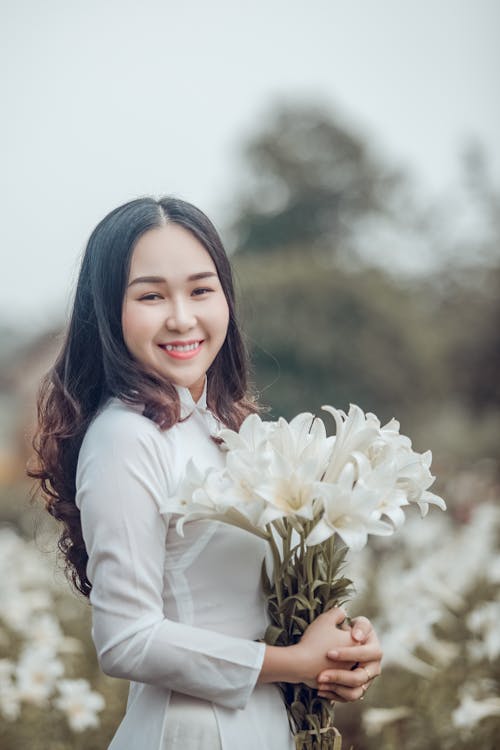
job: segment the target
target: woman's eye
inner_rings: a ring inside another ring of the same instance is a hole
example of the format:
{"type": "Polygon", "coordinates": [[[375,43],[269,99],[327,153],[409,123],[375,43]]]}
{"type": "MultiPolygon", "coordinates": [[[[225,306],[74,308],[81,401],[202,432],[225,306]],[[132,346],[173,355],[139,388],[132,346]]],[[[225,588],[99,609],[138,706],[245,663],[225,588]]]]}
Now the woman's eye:
{"type": "Polygon", "coordinates": [[[140,298],[142,300],[149,300],[155,298],[160,298],[160,295],[156,293],[150,293],[145,295],[140,298]]]}
{"type": "Polygon", "coordinates": [[[192,292],[198,296],[206,292],[212,292],[213,290],[209,288],[198,288],[194,290],[192,292]]]}

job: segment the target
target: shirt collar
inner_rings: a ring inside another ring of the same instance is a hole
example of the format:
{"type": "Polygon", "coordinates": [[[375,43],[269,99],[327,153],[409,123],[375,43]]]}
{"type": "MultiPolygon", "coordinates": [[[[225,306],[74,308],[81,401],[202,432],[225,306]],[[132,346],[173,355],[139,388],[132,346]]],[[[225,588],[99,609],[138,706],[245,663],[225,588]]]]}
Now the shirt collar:
{"type": "Polygon", "coordinates": [[[206,398],[207,392],[207,376],[205,376],[205,381],[203,390],[201,395],[197,402],[195,402],[188,388],[174,384],[178,394],[181,406],[181,420],[188,416],[193,412],[198,414],[206,425],[210,434],[217,437],[219,432],[224,427],[220,421],[210,410],[207,406],[207,402],[206,398]]]}
{"type": "Polygon", "coordinates": [[[207,411],[207,377],[205,374],[205,380],[202,393],[198,401],[194,400],[189,389],[187,387],[174,384],[178,394],[181,405],[181,417],[183,418],[195,410],[207,411]]]}

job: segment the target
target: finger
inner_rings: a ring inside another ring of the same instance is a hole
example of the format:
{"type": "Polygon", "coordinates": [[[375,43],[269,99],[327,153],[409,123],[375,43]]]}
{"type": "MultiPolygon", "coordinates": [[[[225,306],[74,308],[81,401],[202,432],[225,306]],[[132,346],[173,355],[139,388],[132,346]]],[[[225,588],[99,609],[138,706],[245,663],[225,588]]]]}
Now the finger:
{"type": "MultiPolygon", "coordinates": [[[[339,685],[334,685],[336,686],[331,686],[328,692],[333,694],[338,697],[331,699],[333,700],[337,700],[340,702],[350,702],[358,700],[363,696],[365,691],[361,687],[349,688],[339,685]],[[334,687],[334,690],[331,688],[334,687]]],[[[318,695],[320,695],[327,692],[322,690],[318,695]]]]}
{"type": "Polygon", "coordinates": [[[374,643],[372,644],[366,644],[355,646],[351,646],[337,647],[333,650],[327,652],[328,658],[335,661],[342,661],[366,663],[369,662],[381,661],[382,657],[382,652],[379,643],[374,643]]]}
{"type": "Polygon", "coordinates": [[[360,687],[368,682],[376,676],[374,663],[366,667],[359,667],[354,670],[325,670],[318,675],[317,681],[318,685],[321,689],[325,689],[332,684],[341,685],[347,687],[360,687]]]}
{"type": "Polygon", "coordinates": [[[366,617],[360,616],[351,620],[352,630],[352,636],[355,641],[362,643],[366,642],[370,634],[373,629],[370,621],[366,617]]]}
{"type": "Polygon", "coordinates": [[[359,667],[368,678],[368,684],[370,684],[375,678],[381,674],[382,670],[381,661],[375,661],[371,662],[366,662],[359,667]]]}

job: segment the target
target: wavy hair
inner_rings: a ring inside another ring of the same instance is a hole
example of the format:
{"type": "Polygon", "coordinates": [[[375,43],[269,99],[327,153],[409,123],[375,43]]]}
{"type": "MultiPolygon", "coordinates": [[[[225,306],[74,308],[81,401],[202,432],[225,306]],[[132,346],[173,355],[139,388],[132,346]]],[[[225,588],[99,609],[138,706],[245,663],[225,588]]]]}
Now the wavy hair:
{"type": "Polygon", "coordinates": [[[57,546],[64,557],[66,577],[82,595],[89,597],[92,586],[86,574],[88,556],[83,537],[79,510],[75,503],[75,478],[79,451],[87,428],[99,409],[111,397],[119,397],[127,403],[144,406],[143,413],[164,431],[180,420],[180,404],[177,392],[172,382],[149,370],[133,359],[125,344],[122,329],[122,307],[134,246],[144,233],[172,221],[193,234],[205,248],[214,262],[229,307],[229,325],[224,343],[207,372],[207,405],[227,427],[237,430],[246,416],[267,409],[258,403],[248,384],[249,366],[248,354],[236,319],[234,287],[231,267],[218,232],[205,214],[193,205],[174,197],[155,198],[145,197],[128,202],[109,213],[92,232],[82,259],[72,311],[61,350],[54,365],[41,381],[37,398],[37,425],[32,443],[35,454],[27,469],[28,476],[37,480],[33,495],[41,491],[47,511],[63,526],[57,546]]]}

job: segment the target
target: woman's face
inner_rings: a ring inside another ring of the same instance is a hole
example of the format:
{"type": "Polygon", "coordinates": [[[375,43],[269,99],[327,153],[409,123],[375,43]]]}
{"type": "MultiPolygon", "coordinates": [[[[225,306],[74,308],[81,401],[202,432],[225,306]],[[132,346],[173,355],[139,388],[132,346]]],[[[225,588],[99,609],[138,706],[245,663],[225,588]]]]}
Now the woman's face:
{"type": "Polygon", "coordinates": [[[122,327],[125,344],[134,359],[178,385],[188,387],[195,402],[201,396],[207,371],[222,346],[226,336],[229,320],[229,308],[213,261],[205,247],[187,230],[173,222],[151,230],[143,234],[134,248],[122,311],[122,327]]]}

